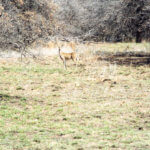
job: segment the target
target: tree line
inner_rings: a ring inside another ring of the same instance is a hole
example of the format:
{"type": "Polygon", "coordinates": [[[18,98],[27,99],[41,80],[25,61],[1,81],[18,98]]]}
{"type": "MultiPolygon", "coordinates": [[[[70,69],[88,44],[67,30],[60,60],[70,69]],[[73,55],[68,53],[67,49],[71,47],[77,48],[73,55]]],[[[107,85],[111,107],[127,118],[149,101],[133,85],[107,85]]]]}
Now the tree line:
{"type": "Polygon", "coordinates": [[[78,36],[85,40],[105,41],[108,42],[122,42],[133,41],[140,42],[143,40],[150,40],[150,0],[92,0],[94,1],[88,0],[55,0],[59,4],[61,8],[58,12],[57,16],[60,21],[61,19],[62,26],[64,25],[66,27],[64,32],[61,34],[73,36],[78,36]]]}
{"type": "Polygon", "coordinates": [[[54,11],[53,3],[49,0],[0,0],[0,48],[4,50],[9,49],[19,50],[20,51],[25,50],[25,48],[29,46],[36,41],[40,39],[45,39],[49,36],[51,36],[54,32],[54,28],[53,15],[52,15],[54,11]]]}
{"type": "Polygon", "coordinates": [[[139,42],[143,42],[141,40],[150,41],[150,1],[148,0],[86,0],[21,0],[0,0],[0,48],[5,50],[6,49],[15,49],[22,50],[29,46],[33,43],[39,40],[48,40],[52,37],[55,36],[67,38],[69,37],[78,38],[84,41],[95,41],[118,42],[128,42],[132,41],[139,42]]]}

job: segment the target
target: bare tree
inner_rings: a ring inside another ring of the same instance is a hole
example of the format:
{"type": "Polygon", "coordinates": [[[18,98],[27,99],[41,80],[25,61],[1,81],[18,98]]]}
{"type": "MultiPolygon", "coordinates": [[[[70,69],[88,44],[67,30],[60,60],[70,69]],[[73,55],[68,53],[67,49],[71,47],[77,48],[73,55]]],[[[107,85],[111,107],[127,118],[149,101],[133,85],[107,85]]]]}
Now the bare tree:
{"type": "Polygon", "coordinates": [[[2,9],[0,7],[0,14],[1,12],[0,19],[0,29],[1,27],[0,34],[0,48],[4,50],[9,48],[10,49],[15,49],[20,51],[24,51],[25,50],[27,46],[29,46],[34,42],[39,39],[46,39],[46,38],[54,33],[54,25],[53,14],[54,6],[51,1],[52,0],[42,0],[44,1],[36,0],[0,0],[0,5],[2,9]]]}
{"type": "Polygon", "coordinates": [[[141,42],[143,38],[144,39],[146,40],[150,39],[150,5],[150,1],[148,0],[123,0],[123,2],[121,4],[121,10],[122,14],[121,15],[121,19],[119,20],[120,24],[120,27],[125,30],[128,35],[125,36],[131,35],[133,40],[134,38],[136,42],[141,42]]]}
{"type": "Polygon", "coordinates": [[[59,6],[59,10],[56,16],[61,24],[61,35],[68,36],[81,37],[82,40],[89,40],[104,41],[113,42],[130,41],[134,39],[139,42],[143,39],[147,40],[150,39],[149,33],[150,31],[150,20],[149,16],[150,12],[150,1],[148,0],[93,0],[53,0],[59,6]]]}
{"type": "Polygon", "coordinates": [[[34,42],[40,39],[45,40],[51,36],[56,36],[79,38],[84,41],[87,40],[101,41],[114,42],[118,42],[136,40],[136,42],[140,42],[143,40],[150,40],[150,0],[41,0],[0,0],[0,48],[6,49],[9,48],[14,49],[18,48],[23,50],[34,42]],[[57,9],[57,11],[53,11],[57,9]]]}

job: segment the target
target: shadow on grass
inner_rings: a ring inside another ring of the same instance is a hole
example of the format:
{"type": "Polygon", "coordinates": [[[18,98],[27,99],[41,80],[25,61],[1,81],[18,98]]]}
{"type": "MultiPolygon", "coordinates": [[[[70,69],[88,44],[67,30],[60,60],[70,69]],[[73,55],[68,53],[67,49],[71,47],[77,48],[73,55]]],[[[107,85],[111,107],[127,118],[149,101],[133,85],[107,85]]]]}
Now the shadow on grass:
{"type": "Polygon", "coordinates": [[[25,97],[17,96],[11,96],[7,94],[4,94],[0,93],[0,102],[3,101],[8,101],[13,99],[14,100],[19,100],[24,101],[22,100],[26,101],[26,98],[25,97]]]}
{"type": "Polygon", "coordinates": [[[110,52],[99,52],[95,55],[98,55],[98,60],[107,61],[113,64],[122,65],[131,65],[135,66],[150,65],[150,53],[142,52],[143,51],[139,52],[136,52],[130,51],[128,52],[118,52],[114,53],[110,52]]]}

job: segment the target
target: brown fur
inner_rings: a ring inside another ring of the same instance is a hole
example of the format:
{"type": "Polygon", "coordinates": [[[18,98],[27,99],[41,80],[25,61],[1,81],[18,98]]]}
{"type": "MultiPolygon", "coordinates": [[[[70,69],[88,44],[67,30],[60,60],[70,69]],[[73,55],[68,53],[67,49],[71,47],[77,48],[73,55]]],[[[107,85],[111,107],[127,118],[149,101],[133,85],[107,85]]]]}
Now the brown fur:
{"type": "Polygon", "coordinates": [[[59,49],[59,56],[62,61],[63,61],[65,69],[66,69],[66,60],[72,59],[75,63],[77,59],[76,52],[72,52],[68,53],[62,52],[60,48],[59,49]]]}
{"type": "Polygon", "coordinates": [[[20,5],[23,5],[24,3],[24,1],[22,0],[15,0],[15,4],[16,3],[20,5]]]}

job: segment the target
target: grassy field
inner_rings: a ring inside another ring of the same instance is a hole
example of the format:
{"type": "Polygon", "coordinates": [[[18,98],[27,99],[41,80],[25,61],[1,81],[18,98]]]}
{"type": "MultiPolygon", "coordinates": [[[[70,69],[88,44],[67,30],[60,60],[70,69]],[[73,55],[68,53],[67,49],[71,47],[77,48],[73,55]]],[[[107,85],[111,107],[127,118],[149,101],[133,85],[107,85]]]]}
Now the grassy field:
{"type": "MultiPolygon", "coordinates": [[[[98,61],[93,54],[89,52],[80,61],[77,67],[71,62],[68,62],[68,69],[64,70],[62,63],[58,57],[46,57],[40,61],[36,61],[30,60],[30,63],[19,62],[17,59],[6,59],[0,60],[0,150],[61,150],[65,149],[70,150],[95,150],[99,149],[110,150],[149,150],[150,148],[150,66],[145,65],[143,66],[121,65],[111,64],[104,61],[98,61]]],[[[113,43],[109,46],[104,46],[107,50],[111,49],[113,43]]],[[[116,45],[123,51],[122,45],[116,45]]]]}

